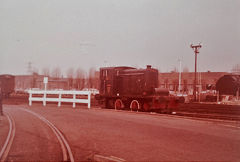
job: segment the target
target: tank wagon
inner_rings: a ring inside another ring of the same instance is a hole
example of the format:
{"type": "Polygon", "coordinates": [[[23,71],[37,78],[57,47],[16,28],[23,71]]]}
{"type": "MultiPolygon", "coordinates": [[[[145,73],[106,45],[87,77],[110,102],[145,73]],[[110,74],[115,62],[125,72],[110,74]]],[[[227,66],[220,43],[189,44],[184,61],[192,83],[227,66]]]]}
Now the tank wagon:
{"type": "Polygon", "coordinates": [[[7,74],[2,74],[4,75],[0,75],[0,86],[3,97],[9,97],[9,96],[13,91],[14,93],[15,83],[15,76],[7,74]]]}
{"type": "Polygon", "coordinates": [[[231,95],[235,96],[240,89],[240,75],[224,75],[223,77],[219,78],[219,79],[216,83],[216,90],[220,92],[218,93],[221,95],[231,95]]]}
{"type": "Polygon", "coordinates": [[[100,68],[100,93],[95,97],[103,107],[108,108],[123,109],[127,109],[143,111],[152,111],[171,112],[173,108],[177,108],[178,100],[175,96],[169,96],[169,90],[162,88],[158,88],[158,70],[153,68],[148,64],[146,69],[138,69],[131,67],[108,67],[100,68]]]}

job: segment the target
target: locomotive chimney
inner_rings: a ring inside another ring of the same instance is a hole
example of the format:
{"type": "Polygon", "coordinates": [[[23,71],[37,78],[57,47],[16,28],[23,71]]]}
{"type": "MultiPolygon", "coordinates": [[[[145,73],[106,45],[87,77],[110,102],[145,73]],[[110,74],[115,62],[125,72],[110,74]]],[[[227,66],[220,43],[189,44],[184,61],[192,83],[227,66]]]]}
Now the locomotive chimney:
{"type": "Polygon", "coordinates": [[[151,65],[147,65],[147,69],[151,69],[151,65]]]}

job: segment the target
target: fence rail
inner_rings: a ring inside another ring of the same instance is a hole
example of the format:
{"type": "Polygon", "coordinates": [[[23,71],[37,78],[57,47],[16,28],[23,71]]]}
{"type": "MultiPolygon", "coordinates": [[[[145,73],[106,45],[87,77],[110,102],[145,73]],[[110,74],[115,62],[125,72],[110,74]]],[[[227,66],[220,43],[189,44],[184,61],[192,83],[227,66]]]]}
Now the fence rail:
{"type": "Polygon", "coordinates": [[[76,106],[76,103],[83,103],[88,104],[88,108],[92,107],[91,106],[91,92],[89,91],[73,91],[55,90],[30,90],[28,91],[29,95],[29,105],[31,106],[33,101],[41,101],[43,102],[43,106],[46,106],[46,102],[58,102],[58,107],[60,107],[62,102],[68,102],[73,103],[73,108],[77,107],[76,106]],[[76,95],[87,96],[87,99],[78,99],[76,95]],[[52,98],[54,97],[47,98],[47,96],[48,94],[53,95],[58,95],[58,97],[56,98],[52,98]],[[64,98],[63,95],[71,95],[74,97],[70,98],[64,98]],[[33,97],[34,94],[41,95],[43,95],[43,97],[33,97]]]}

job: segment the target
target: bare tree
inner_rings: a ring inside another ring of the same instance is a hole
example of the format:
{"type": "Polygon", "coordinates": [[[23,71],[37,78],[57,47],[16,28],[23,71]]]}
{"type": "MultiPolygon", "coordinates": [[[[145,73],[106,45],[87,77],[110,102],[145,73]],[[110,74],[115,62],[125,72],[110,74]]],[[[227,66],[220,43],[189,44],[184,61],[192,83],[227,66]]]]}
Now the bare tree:
{"type": "Polygon", "coordinates": [[[189,69],[186,65],[183,69],[184,74],[185,73],[188,73],[189,71],[189,69]]]}
{"type": "Polygon", "coordinates": [[[68,78],[74,78],[74,69],[73,68],[69,68],[67,71],[67,73],[66,73],[68,78]]]}
{"type": "Polygon", "coordinates": [[[73,88],[74,76],[74,69],[73,68],[69,68],[67,71],[68,84],[68,88],[71,89],[73,88]]]}
{"type": "Polygon", "coordinates": [[[178,72],[178,70],[175,66],[174,69],[170,72],[174,73],[178,72]]]}
{"type": "Polygon", "coordinates": [[[240,64],[235,64],[237,65],[234,65],[231,71],[233,73],[240,74],[240,64]]]}
{"type": "Polygon", "coordinates": [[[39,71],[35,66],[33,69],[32,67],[32,73],[35,74],[33,73],[38,74],[39,72],[39,71]]]}
{"type": "Polygon", "coordinates": [[[38,73],[36,72],[32,72],[32,81],[31,85],[32,83],[31,88],[37,88],[37,83],[38,73]]]}
{"type": "Polygon", "coordinates": [[[88,87],[91,88],[96,88],[96,69],[93,67],[92,66],[89,70],[88,81],[88,87]]]}
{"type": "Polygon", "coordinates": [[[99,89],[100,87],[99,88],[100,84],[100,71],[95,71],[94,74],[94,88],[99,89]]]}
{"type": "Polygon", "coordinates": [[[52,77],[56,78],[60,78],[61,76],[61,69],[58,67],[57,67],[53,69],[51,75],[52,73],[52,77]]]}
{"type": "Polygon", "coordinates": [[[49,68],[46,67],[42,69],[42,75],[47,76],[51,75],[50,74],[50,72],[49,68]]]}
{"type": "Polygon", "coordinates": [[[85,78],[84,71],[80,68],[79,67],[76,71],[76,77],[75,88],[78,89],[83,89],[85,85],[85,78]]]}
{"type": "Polygon", "coordinates": [[[31,67],[31,73],[32,77],[31,84],[31,88],[37,88],[37,79],[39,74],[38,73],[38,69],[36,67],[32,68],[34,67],[31,67]]]}

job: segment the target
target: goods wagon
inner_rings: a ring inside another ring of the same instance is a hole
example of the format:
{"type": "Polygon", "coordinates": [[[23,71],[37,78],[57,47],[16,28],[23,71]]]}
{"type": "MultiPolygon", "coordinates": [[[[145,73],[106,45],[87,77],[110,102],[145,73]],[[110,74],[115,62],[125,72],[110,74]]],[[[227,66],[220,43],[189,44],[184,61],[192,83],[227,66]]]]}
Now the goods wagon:
{"type": "Polygon", "coordinates": [[[224,75],[223,77],[219,78],[217,82],[216,83],[216,90],[220,92],[218,93],[221,95],[233,95],[235,96],[240,89],[240,75],[224,75]]]}
{"type": "Polygon", "coordinates": [[[13,75],[5,74],[4,75],[0,75],[0,86],[3,97],[9,97],[9,96],[13,91],[14,93],[15,83],[15,77],[13,75]]]}
{"type": "Polygon", "coordinates": [[[169,95],[169,90],[162,88],[158,88],[158,70],[153,68],[149,64],[146,69],[138,69],[131,67],[108,67],[100,68],[100,91],[99,95],[96,95],[96,98],[103,107],[108,108],[123,109],[127,109],[145,111],[155,111],[168,112],[172,111],[172,109],[177,107],[178,101],[176,97],[169,95]]]}

